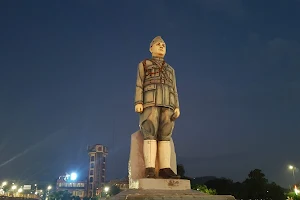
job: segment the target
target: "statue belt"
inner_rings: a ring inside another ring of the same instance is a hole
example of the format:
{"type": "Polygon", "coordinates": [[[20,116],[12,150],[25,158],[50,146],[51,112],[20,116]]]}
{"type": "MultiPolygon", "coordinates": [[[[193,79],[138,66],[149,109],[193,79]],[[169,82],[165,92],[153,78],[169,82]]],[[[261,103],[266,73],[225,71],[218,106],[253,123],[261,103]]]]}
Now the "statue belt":
{"type": "Polygon", "coordinates": [[[152,84],[165,84],[171,87],[173,86],[171,82],[169,81],[167,81],[163,79],[155,79],[151,80],[148,80],[144,82],[144,87],[152,84]]]}

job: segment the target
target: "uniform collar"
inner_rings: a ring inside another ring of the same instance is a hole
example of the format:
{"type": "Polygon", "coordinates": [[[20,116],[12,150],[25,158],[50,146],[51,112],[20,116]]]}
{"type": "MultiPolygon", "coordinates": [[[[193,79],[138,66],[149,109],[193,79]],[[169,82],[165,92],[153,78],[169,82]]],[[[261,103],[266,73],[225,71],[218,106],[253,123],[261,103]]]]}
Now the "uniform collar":
{"type": "Polygon", "coordinates": [[[160,61],[164,61],[164,58],[153,56],[152,59],[155,60],[160,61]]]}

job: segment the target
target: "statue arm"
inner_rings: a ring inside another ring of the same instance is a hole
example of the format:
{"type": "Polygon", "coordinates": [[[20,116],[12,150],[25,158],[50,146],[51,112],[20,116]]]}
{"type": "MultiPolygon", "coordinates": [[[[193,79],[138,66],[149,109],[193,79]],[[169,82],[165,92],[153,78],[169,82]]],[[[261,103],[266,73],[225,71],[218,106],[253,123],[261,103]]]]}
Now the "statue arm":
{"type": "Polygon", "coordinates": [[[179,110],[179,103],[178,94],[176,80],[175,70],[173,68],[173,72],[174,78],[173,85],[175,96],[175,108],[178,108],[179,110]]]}
{"type": "Polygon", "coordinates": [[[144,67],[142,61],[140,64],[139,62],[137,73],[136,87],[135,96],[135,105],[139,104],[143,104],[143,92],[144,76],[144,67]]]}

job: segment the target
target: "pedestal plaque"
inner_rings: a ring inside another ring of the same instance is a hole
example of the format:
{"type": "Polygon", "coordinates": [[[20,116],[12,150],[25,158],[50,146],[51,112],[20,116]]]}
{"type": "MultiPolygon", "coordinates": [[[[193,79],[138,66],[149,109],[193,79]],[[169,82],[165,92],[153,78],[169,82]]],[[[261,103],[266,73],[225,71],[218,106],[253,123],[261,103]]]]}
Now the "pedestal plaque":
{"type": "Polygon", "coordinates": [[[139,179],[137,182],[137,187],[132,189],[152,190],[189,190],[191,189],[190,180],[178,179],[160,179],[142,178],[144,179],[139,179]]]}

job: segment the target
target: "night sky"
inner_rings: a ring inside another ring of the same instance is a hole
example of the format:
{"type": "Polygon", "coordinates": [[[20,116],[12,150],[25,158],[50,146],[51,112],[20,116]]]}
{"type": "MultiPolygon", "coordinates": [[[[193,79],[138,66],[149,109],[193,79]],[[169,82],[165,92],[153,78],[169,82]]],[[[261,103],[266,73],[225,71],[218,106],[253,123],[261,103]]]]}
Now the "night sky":
{"type": "Polygon", "coordinates": [[[288,171],[287,164],[293,164],[300,167],[299,153],[300,127],[300,51],[299,0],[250,0],[180,0],[141,1],[135,0],[109,0],[25,1],[3,0],[0,4],[0,170],[0,179],[53,180],[60,175],[75,170],[84,178],[88,166],[87,145],[98,143],[108,146],[107,171],[107,179],[122,178],[126,176],[131,134],[138,130],[138,115],[134,111],[134,97],[137,65],[142,60],[150,57],[149,44],[155,36],[161,35],[167,44],[166,60],[176,71],[181,113],[173,134],[178,162],[184,164],[188,175],[193,177],[211,175],[230,178],[236,181],[242,181],[253,168],[261,168],[269,180],[285,186],[292,183],[292,173],[288,171]]]}

